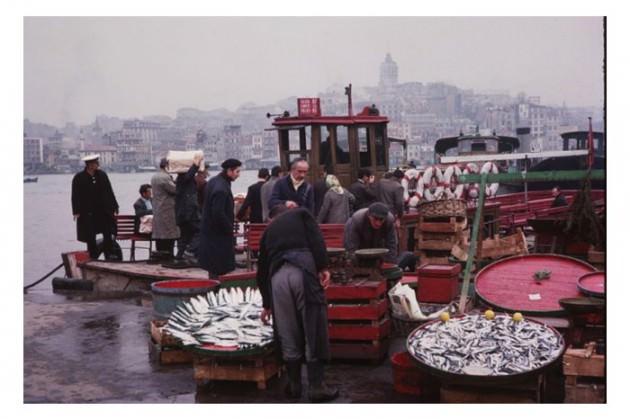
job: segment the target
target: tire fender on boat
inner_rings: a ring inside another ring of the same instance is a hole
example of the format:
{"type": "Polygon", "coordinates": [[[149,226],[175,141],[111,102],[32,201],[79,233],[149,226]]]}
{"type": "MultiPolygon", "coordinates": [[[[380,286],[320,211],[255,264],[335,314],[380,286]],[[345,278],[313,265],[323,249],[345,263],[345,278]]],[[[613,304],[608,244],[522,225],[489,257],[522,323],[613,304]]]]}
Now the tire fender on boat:
{"type": "Polygon", "coordinates": [[[464,190],[464,184],[457,184],[457,179],[462,173],[462,171],[458,165],[451,165],[445,170],[444,175],[445,193],[447,198],[451,199],[456,198],[458,199],[462,197],[464,190]]]}
{"type": "MultiPolygon", "coordinates": [[[[465,189],[467,193],[469,199],[478,199],[479,183],[471,183],[465,185],[465,189]],[[476,196],[472,197],[469,195],[474,195],[476,191],[476,196]]],[[[479,174],[479,168],[477,164],[473,163],[467,163],[463,169],[462,174],[479,174]]]]}
{"type": "MultiPolygon", "coordinates": [[[[481,172],[482,174],[487,173],[498,174],[499,172],[497,165],[493,162],[486,162],[482,167],[481,172]]],[[[496,195],[500,184],[496,182],[486,186],[485,191],[486,196],[492,197],[496,195]]]]}
{"type": "Polygon", "coordinates": [[[423,182],[421,182],[420,172],[418,170],[411,168],[406,171],[402,180],[401,183],[404,189],[404,201],[411,207],[416,207],[422,199],[423,187],[423,182]],[[409,190],[410,183],[413,186],[415,183],[415,189],[409,190]]]}
{"type": "Polygon", "coordinates": [[[428,201],[433,201],[439,199],[441,199],[445,189],[444,178],[442,173],[439,167],[435,166],[429,166],[425,171],[423,175],[424,193],[424,198],[428,201]],[[436,185],[432,190],[434,179],[436,185]]]}

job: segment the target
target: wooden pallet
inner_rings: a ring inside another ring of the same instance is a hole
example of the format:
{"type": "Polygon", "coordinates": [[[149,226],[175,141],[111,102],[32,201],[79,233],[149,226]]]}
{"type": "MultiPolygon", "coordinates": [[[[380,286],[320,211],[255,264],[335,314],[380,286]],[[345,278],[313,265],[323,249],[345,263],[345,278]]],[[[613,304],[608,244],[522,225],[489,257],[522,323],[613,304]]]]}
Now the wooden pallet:
{"type": "Polygon", "coordinates": [[[565,376],[565,403],[605,403],[605,355],[600,355],[595,353],[595,342],[587,343],[586,348],[580,349],[568,348],[563,357],[563,372],[565,376]]]}
{"type": "Polygon", "coordinates": [[[183,348],[180,340],[163,331],[163,327],[166,322],[162,320],[152,320],[150,326],[149,354],[151,359],[161,365],[191,364],[193,360],[192,354],[183,348]]]}
{"type": "Polygon", "coordinates": [[[267,381],[271,378],[281,374],[281,365],[277,362],[275,354],[272,352],[261,355],[255,356],[231,357],[207,356],[195,354],[193,358],[194,378],[195,382],[199,385],[207,384],[207,382],[219,380],[236,381],[255,382],[258,389],[263,390],[267,389],[267,381]]]}

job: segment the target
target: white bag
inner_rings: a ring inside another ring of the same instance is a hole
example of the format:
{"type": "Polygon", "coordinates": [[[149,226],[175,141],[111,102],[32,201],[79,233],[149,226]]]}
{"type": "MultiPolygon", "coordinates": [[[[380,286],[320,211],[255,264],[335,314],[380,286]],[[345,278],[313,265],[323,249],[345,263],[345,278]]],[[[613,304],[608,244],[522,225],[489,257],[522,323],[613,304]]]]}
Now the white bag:
{"type": "Polygon", "coordinates": [[[148,234],[152,233],[152,227],[153,215],[145,215],[140,218],[139,233],[144,234],[148,234]]]}
{"type": "Polygon", "coordinates": [[[397,283],[388,293],[393,313],[397,317],[402,319],[417,320],[431,320],[439,317],[441,313],[449,310],[450,306],[449,304],[442,309],[429,315],[425,315],[421,310],[417,301],[415,291],[408,286],[397,283]]]}
{"type": "MultiPolygon", "coordinates": [[[[167,154],[166,158],[168,161],[167,171],[170,173],[186,173],[190,168],[192,166],[194,157],[199,153],[203,157],[203,150],[181,151],[176,151],[170,150],[167,154]]],[[[202,159],[200,163],[199,171],[204,171],[204,162],[202,159]]]]}

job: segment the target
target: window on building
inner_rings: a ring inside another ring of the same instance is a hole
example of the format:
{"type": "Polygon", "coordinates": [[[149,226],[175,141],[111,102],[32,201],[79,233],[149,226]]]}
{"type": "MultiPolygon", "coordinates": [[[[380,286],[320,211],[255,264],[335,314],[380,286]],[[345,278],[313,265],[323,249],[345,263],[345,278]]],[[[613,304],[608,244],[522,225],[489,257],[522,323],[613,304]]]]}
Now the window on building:
{"type": "Polygon", "coordinates": [[[337,132],[337,137],[335,150],[336,152],[336,164],[346,164],[350,163],[350,154],[348,136],[348,126],[339,126],[337,132]]]}

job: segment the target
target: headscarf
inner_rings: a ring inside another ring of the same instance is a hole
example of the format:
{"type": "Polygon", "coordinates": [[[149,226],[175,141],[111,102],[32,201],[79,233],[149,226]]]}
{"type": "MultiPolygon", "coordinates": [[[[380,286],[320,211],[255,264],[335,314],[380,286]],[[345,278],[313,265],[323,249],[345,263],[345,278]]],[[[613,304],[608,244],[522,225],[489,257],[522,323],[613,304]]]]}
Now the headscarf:
{"type": "Polygon", "coordinates": [[[326,178],[326,186],[333,191],[338,194],[343,194],[344,190],[339,181],[335,175],[327,175],[326,178]]]}

